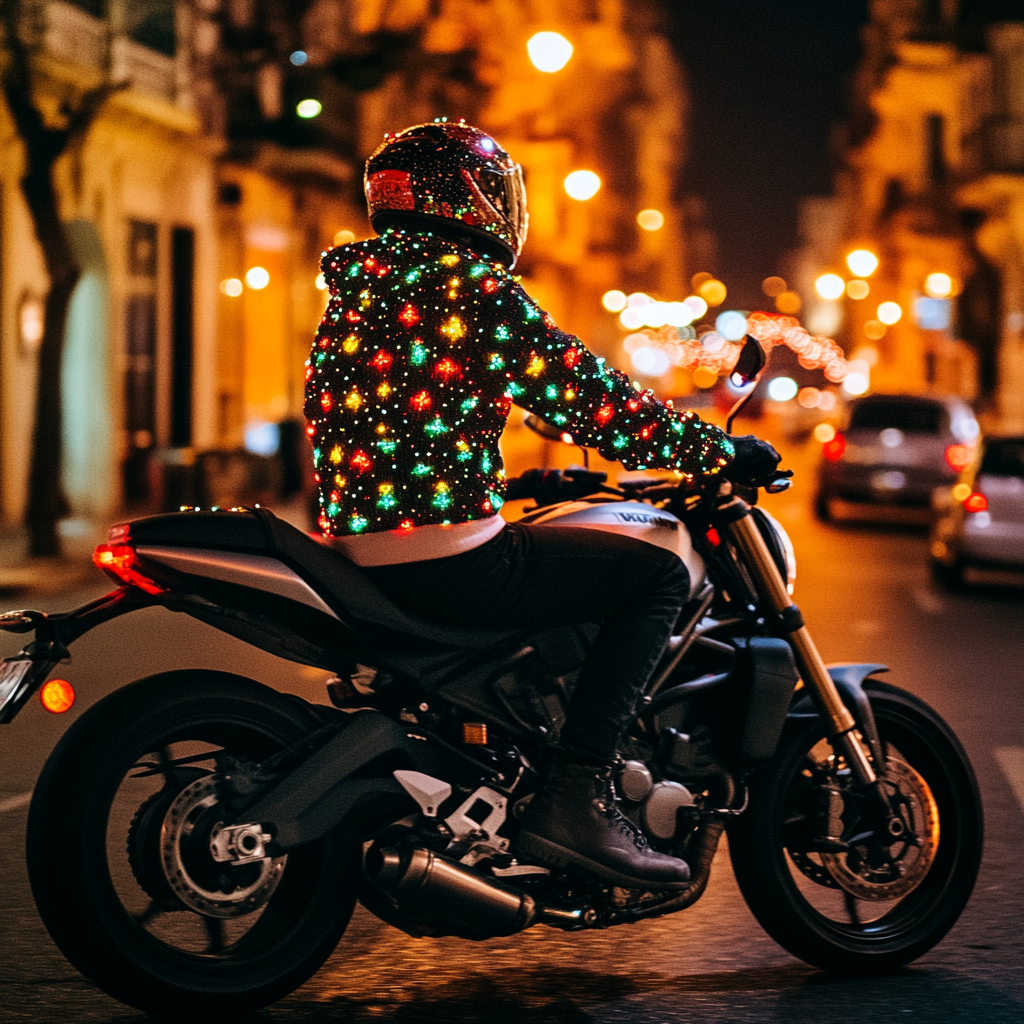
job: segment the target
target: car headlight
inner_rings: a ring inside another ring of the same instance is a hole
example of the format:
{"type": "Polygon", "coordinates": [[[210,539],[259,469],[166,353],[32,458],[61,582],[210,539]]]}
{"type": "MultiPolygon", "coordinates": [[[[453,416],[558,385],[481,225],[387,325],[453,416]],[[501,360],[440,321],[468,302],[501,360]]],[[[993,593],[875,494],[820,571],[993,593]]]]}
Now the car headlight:
{"type": "Polygon", "coordinates": [[[769,527],[782,554],[785,566],[785,574],[788,592],[792,595],[796,578],[796,564],[795,549],[787,532],[774,516],[759,507],[755,507],[752,511],[769,527]]]}

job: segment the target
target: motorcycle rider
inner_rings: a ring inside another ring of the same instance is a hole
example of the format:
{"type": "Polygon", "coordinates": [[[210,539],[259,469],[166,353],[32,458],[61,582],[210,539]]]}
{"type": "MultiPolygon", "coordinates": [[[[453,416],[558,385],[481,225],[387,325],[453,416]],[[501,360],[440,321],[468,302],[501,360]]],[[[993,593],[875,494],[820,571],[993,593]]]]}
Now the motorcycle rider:
{"type": "Polygon", "coordinates": [[[577,864],[618,885],[682,888],[690,876],[685,862],[650,850],[641,834],[617,809],[612,774],[618,743],[690,593],[688,571],[675,553],[634,539],[579,527],[543,527],[507,523],[498,515],[506,491],[498,441],[513,400],[628,469],[674,470],[693,478],[729,470],[735,479],[753,479],[773,471],[780,458],[771,446],[754,438],[731,438],[690,412],[675,412],[590,353],[578,339],[559,330],[510,274],[528,231],[522,171],[489,135],[464,123],[435,122],[412,127],[387,138],[367,162],[364,183],[375,239],[335,248],[324,255],[321,266],[331,294],[307,367],[306,406],[321,504],[319,528],[397,604],[428,619],[470,627],[535,629],[588,621],[601,624],[580,673],[556,754],[520,824],[519,852],[556,865],[577,864]]]}

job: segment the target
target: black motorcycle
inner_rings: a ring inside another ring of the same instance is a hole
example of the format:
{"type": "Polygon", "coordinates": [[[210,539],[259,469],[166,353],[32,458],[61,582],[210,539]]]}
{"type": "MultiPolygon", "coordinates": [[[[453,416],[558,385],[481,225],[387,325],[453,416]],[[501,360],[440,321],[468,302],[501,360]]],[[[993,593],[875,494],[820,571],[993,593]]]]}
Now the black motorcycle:
{"type": "MultiPolygon", "coordinates": [[[[197,668],[141,678],[97,703],[68,729],[46,764],[32,799],[26,859],[41,918],[60,949],[81,972],[120,1001],[154,1013],[232,1012],[277,1001],[311,978],[338,945],[357,902],[412,936],[502,937],[539,924],[570,931],[610,927],[683,910],[701,897],[724,829],[740,890],[763,928],[793,955],[822,968],[849,973],[886,971],[922,956],[950,930],[970,897],[982,853],[982,810],[972,767],[951,729],[921,699],[875,678],[884,665],[825,666],[792,598],[793,551],[783,528],[755,504],[760,493],[789,486],[783,475],[751,485],[636,479],[609,486],[603,475],[583,470],[534,472],[510,483],[510,493],[539,503],[527,520],[621,531],[676,550],[691,569],[693,592],[620,750],[616,784],[625,811],[655,849],[687,860],[693,879],[681,893],[617,887],[575,868],[557,869],[517,853],[517,822],[533,796],[595,628],[586,624],[531,633],[458,629],[416,619],[391,604],[350,561],[262,509],[196,511],[150,517],[114,527],[94,561],[121,584],[108,595],[68,613],[13,612],[0,617],[0,629],[35,634],[21,654],[0,664],[0,722],[9,722],[83,633],[123,613],[156,605],[191,616],[285,659],[326,670],[330,705],[312,704],[239,676],[197,668]]],[[[754,377],[764,361],[753,343],[744,350],[754,377]]]]}

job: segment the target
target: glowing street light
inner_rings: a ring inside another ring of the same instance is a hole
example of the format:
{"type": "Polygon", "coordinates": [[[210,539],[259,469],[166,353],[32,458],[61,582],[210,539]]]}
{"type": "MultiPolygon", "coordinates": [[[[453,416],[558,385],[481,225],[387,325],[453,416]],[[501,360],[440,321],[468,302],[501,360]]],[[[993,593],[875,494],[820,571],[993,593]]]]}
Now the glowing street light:
{"type": "Polygon", "coordinates": [[[637,222],[643,230],[651,232],[659,230],[663,227],[665,219],[661,211],[654,209],[644,209],[639,212],[637,216],[637,222]]]}
{"type": "Polygon", "coordinates": [[[627,297],[625,293],[617,289],[606,292],[602,298],[602,304],[607,311],[611,312],[620,312],[626,307],[627,297]]]}
{"type": "Polygon", "coordinates": [[[835,274],[824,274],[815,281],[815,288],[817,292],[822,298],[833,302],[845,293],[846,285],[842,278],[835,274]]]}
{"type": "Polygon", "coordinates": [[[247,271],[245,277],[245,282],[252,290],[261,290],[267,287],[270,281],[270,275],[268,271],[261,266],[254,266],[247,271]]]}
{"type": "Polygon", "coordinates": [[[589,200],[597,193],[601,186],[601,180],[597,174],[589,170],[578,170],[570,173],[564,180],[563,185],[566,192],[571,198],[581,201],[589,200]]]}
{"type": "Polygon", "coordinates": [[[234,298],[241,296],[243,292],[243,284],[241,280],[237,278],[228,278],[221,282],[220,287],[220,291],[227,296],[234,298]]]}
{"type": "Polygon", "coordinates": [[[878,266],[878,258],[870,251],[863,249],[858,249],[848,254],[846,258],[847,265],[852,273],[859,278],[865,278],[871,275],[878,266]]]}
{"type": "Polygon", "coordinates": [[[931,273],[926,278],[924,285],[925,292],[929,297],[941,299],[950,297],[953,291],[953,282],[951,277],[944,273],[931,273]]]}
{"type": "Polygon", "coordinates": [[[901,306],[897,302],[888,301],[879,304],[876,314],[878,320],[885,325],[892,325],[898,322],[901,318],[903,312],[901,306]]]}
{"type": "Polygon", "coordinates": [[[569,61],[573,53],[573,46],[566,38],[559,33],[551,31],[536,33],[527,43],[527,49],[530,60],[537,69],[543,72],[552,73],[560,71],[569,61]]]}

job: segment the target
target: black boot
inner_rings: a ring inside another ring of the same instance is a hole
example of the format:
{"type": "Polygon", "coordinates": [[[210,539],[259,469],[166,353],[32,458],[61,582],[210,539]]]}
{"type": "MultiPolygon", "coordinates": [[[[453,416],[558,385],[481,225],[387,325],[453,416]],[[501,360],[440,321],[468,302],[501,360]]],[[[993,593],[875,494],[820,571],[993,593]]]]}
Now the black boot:
{"type": "Polygon", "coordinates": [[[634,888],[683,889],[690,880],[689,867],[682,860],[656,852],[649,847],[645,837],[618,809],[611,767],[560,761],[553,766],[524,814],[517,843],[517,852],[554,866],[577,865],[619,886],[634,888]]]}

